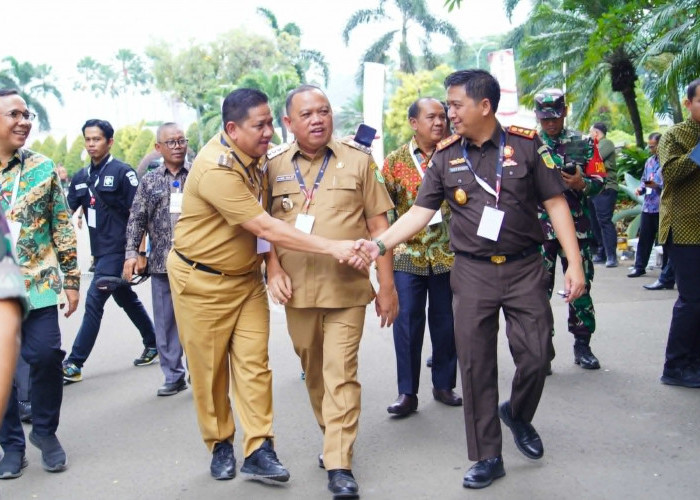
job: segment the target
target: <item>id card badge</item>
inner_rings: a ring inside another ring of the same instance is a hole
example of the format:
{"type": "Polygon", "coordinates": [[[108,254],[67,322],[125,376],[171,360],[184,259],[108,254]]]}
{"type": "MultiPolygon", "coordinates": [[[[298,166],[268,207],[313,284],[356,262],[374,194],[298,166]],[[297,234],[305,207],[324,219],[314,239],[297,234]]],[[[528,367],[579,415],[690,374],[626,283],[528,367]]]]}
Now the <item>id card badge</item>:
{"type": "Polygon", "coordinates": [[[441,211],[439,208],[435,213],[433,217],[431,219],[428,224],[428,226],[430,226],[441,223],[443,221],[441,211]]]}
{"type": "Polygon", "coordinates": [[[270,252],[271,248],[271,246],[270,242],[264,239],[258,237],[257,240],[257,254],[261,254],[270,252]]]}
{"type": "Polygon", "coordinates": [[[97,227],[96,222],[96,210],[93,208],[88,208],[87,211],[87,223],[89,227],[95,228],[97,227]]]}
{"type": "Polygon", "coordinates": [[[297,216],[295,224],[295,228],[307,234],[311,234],[315,218],[313,215],[304,214],[300,212],[297,216]]]}
{"type": "Polygon", "coordinates": [[[169,212],[171,214],[179,214],[182,212],[182,208],[183,192],[174,192],[170,193],[169,212]]]}
{"type": "Polygon", "coordinates": [[[482,215],[479,226],[477,230],[477,235],[489,239],[497,242],[504,216],[504,212],[494,208],[486,206],[482,215]]]}
{"type": "Polygon", "coordinates": [[[22,224],[21,222],[12,220],[7,220],[8,224],[12,241],[12,245],[13,249],[16,248],[17,243],[20,235],[22,224]]]}
{"type": "Polygon", "coordinates": [[[645,194],[649,195],[652,194],[652,188],[648,187],[646,187],[645,190],[645,194]]]}

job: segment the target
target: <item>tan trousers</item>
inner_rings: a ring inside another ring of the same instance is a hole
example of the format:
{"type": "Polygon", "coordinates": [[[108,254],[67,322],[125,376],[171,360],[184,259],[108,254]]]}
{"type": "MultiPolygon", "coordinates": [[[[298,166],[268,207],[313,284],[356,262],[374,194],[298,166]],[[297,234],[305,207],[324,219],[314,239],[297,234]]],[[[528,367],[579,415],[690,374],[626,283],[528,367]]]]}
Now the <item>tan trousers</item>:
{"type": "Polygon", "coordinates": [[[352,469],[353,446],[357,435],[361,403],[361,386],[357,380],[358,352],[363,329],[366,306],[339,309],[311,308],[286,308],[288,329],[296,352],[300,358],[313,411],[324,434],[323,455],[326,470],[339,469],[352,469]]]}
{"type": "Polygon", "coordinates": [[[241,276],[221,276],[193,269],[172,252],[168,256],[167,266],[179,336],[187,358],[199,426],[205,444],[211,451],[217,442],[233,441],[235,426],[228,388],[232,386],[236,410],[244,432],[244,453],[246,458],[261,445],[266,438],[272,438],[272,378],[268,363],[269,313],[268,301],[260,271],[241,276]]]}

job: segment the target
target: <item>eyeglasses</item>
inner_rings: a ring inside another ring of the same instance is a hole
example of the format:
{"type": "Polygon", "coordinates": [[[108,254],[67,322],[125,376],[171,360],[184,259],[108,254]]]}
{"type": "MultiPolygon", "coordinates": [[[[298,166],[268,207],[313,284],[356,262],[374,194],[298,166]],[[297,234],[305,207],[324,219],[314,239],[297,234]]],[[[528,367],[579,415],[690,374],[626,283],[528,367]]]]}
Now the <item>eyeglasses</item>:
{"type": "Polygon", "coordinates": [[[164,144],[170,149],[174,149],[177,147],[186,147],[188,143],[188,139],[180,139],[176,140],[170,140],[162,142],[159,143],[164,144]]]}
{"type": "Polygon", "coordinates": [[[15,121],[19,121],[23,118],[31,122],[35,119],[37,115],[35,113],[27,111],[22,112],[18,110],[13,110],[8,113],[5,113],[5,116],[9,117],[15,121]]]}

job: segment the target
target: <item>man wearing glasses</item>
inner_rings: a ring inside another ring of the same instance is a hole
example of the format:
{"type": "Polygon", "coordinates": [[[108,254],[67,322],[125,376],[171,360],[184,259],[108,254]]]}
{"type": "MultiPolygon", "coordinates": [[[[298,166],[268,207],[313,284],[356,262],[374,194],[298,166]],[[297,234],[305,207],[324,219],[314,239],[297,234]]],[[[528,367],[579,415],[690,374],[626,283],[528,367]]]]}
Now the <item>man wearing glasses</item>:
{"type": "Polygon", "coordinates": [[[147,266],[150,273],[157,349],[159,354],[160,365],[165,377],[165,383],[157,391],[157,396],[170,396],[186,389],[185,370],[182,361],[183,350],[178,338],[178,331],[174,313],[166,266],[167,257],[172,245],[173,229],[181,212],[183,190],[190,166],[186,161],[188,142],[182,129],[175,123],[169,122],[161,125],[157,130],[155,148],[163,157],[163,163],[158,167],[146,173],[141,180],[132,204],[127,229],[126,253],[123,271],[124,278],[129,280],[136,274],[143,274],[147,266]],[[147,262],[144,236],[147,232],[150,240],[150,250],[147,262]]]}
{"type": "Polygon", "coordinates": [[[82,128],[86,150],[90,158],[90,164],[75,174],[69,188],[68,201],[71,210],[81,207],[86,216],[90,237],[91,253],[94,257],[95,271],[86,299],[83,321],[73,344],[71,353],[63,363],[63,374],[65,384],[82,381],[82,367],[92,351],[99,331],[105,304],[111,294],[140,332],[144,347],[143,354],[134,360],[134,365],[141,366],[153,363],[158,355],[153,323],[135,292],[129,286],[121,286],[112,291],[103,291],[97,288],[97,281],[104,277],[120,277],[123,271],[126,242],[126,227],[132,202],[139,183],[135,170],[125,163],[114,158],[110,153],[113,142],[114,131],[110,123],[104,120],[89,119],[82,128]]]}
{"type": "MultiPolygon", "coordinates": [[[[33,426],[29,436],[30,442],[41,450],[42,466],[49,472],[62,472],[67,466],[66,454],[56,436],[63,393],[61,374],[61,363],[65,354],[61,347],[61,335],[58,319],[59,296],[64,289],[67,300],[66,317],[70,316],[78,306],[80,274],[77,262],[76,237],[66,205],[66,200],[53,161],[23,147],[29,135],[35,114],[28,111],[26,103],[15,89],[0,89],[0,207],[8,221],[11,243],[15,250],[31,308],[21,327],[21,355],[30,366],[31,399],[33,411],[33,426]]],[[[0,479],[18,478],[27,464],[25,456],[25,437],[20,420],[16,387],[13,387],[0,432],[0,444],[6,454],[0,462],[0,479]]],[[[0,277],[12,279],[0,270],[0,277]]]]}

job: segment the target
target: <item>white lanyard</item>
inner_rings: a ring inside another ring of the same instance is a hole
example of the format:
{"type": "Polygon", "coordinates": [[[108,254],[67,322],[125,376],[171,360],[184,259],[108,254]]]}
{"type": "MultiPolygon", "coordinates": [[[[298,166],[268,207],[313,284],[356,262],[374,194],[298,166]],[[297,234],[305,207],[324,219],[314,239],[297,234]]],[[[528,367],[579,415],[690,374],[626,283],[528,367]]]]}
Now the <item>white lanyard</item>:
{"type": "MultiPolygon", "coordinates": [[[[417,171],[422,180],[425,174],[422,168],[422,164],[418,160],[414,152],[418,147],[413,138],[409,146],[410,148],[410,154],[417,171]]],[[[427,160],[427,154],[426,157],[427,160]]]]}
{"type": "MultiPolygon", "coordinates": [[[[90,183],[91,169],[92,165],[90,165],[87,170],[88,178],[87,180],[88,190],[91,197],[94,198],[94,194],[90,188],[90,183]]],[[[110,155],[108,159],[101,169],[100,170],[104,169],[113,159],[114,158],[110,155]]],[[[100,175],[98,172],[98,174],[93,187],[97,187],[99,180],[100,175]]]]}
{"type": "Polygon", "coordinates": [[[15,179],[12,193],[10,203],[8,209],[7,214],[11,213],[15,204],[18,194],[20,184],[20,180],[22,171],[22,165],[20,162],[19,170],[17,174],[15,179]]]}

